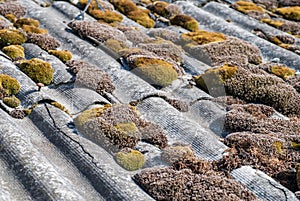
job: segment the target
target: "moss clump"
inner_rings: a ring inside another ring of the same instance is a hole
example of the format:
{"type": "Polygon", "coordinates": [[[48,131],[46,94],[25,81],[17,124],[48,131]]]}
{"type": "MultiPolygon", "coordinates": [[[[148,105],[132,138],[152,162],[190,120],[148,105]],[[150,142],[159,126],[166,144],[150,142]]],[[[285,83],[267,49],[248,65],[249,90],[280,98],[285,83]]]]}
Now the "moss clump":
{"type": "Polygon", "coordinates": [[[225,41],[226,40],[226,36],[224,34],[216,32],[209,32],[202,30],[198,30],[198,31],[186,33],[181,35],[181,37],[185,43],[190,43],[194,41],[195,42],[200,45],[208,44],[209,43],[214,42],[218,42],[225,41]]]}
{"type": "Polygon", "coordinates": [[[208,91],[207,83],[208,85],[215,86],[224,85],[225,81],[229,79],[237,72],[238,68],[237,66],[233,66],[228,64],[224,64],[223,66],[215,68],[211,68],[206,71],[205,72],[205,73],[196,77],[195,81],[198,86],[208,91]]]}
{"type": "Polygon", "coordinates": [[[133,72],[135,73],[151,84],[156,85],[154,86],[164,87],[172,83],[172,81],[176,80],[178,76],[178,75],[172,64],[166,61],[160,59],[150,58],[136,58],[134,62],[135,69],[134,67],[133,72]]]}
{"type": "Polygon", "coordinates": [[[19,99],[14,96],[10,97],[5,97],[3,100],[4,104],[6,104],[8,106],[12,108],[15,108],[19,106],[21,102],[20,101],[19,99]]]}
{"type": "Polygon", "coordinates": [[[134,11],[139,9],[135,3],[133,1],[129,0],[111,0],[110,2],[114,5],[116,9],[120,11],[122,13],[126,15],[130,12],[134,11]]]}
{"type": "Polygon", "coordinates": [[[124,149],[122,150],[116,154],[115,159],[119,165],[120,165],[125,169],[129,171],[134,171],[142,168],[145,162],[145,156],[140,152],[136,150],[128,149],[124,149]]]}
{"type": "Polygon", "coordinates": [[[6,18],[12,23],[15,23],[17,21],[17,17],[13,14],[9,13],[11,14],[6,14],[5,17],[6,18]]]}
{"type": "Polygon", "coordinates": [[[48,53],[55,56],[60,59],[63,63],[65,63],[70,60],[72,59],[72,53],[66,50],[49,50],[48,53]]]}
{"type": "Polygon", "coordinates": [[[276,9],[276,12],[280,14],[285,18],[290,20],[299,21],[300,21],[300,6],[295,6],[291,7],[285,7],[276,9]]]}
{"type": "Polygon", "coordinates": [[[162,16],[165,17],[169,15],[169,13],[166,9],[166,8],[169,4],[167,2],[161,1],[157,1],[155,2],[151,5],[148,7],[152,12],[157,13],[157,14],[162,16]]]}
{"type": "Polygon", "coordinates": [[[115,128],[119,130],[127,133],[136,132],[138,131],[138,128],[137,128],[135,123],[134,122],[131,122],[127,123],[121,123],[116,125],[115,128]]]}
{"type": "Polygon", "coordinates": [[[195,155],[195,154],[191,147],[186,145],[175,145],[177,144],[164,148],[161,155],[162,160],[166,162],[170,165],[171,165],[176,162],[183,159],[184,158],[190,157],[194,157],[195,155]]]}
{"type": "Polygon", "coordinates": [[[20,89],[20,85],[18,81],[14,78],[10,77],[9,75],[1,74],[0,75],[0,88],[5,90],[8,95],[18,94],[16,93],[18,93],[20,89]]]}
{"type": "Polygon", "coordinates": [[[199,29],[198,24],[198,22],[192,17],[187,15],[181,14],[175,16],[170,19],[170,23],[173,25],[177,25],[182,27],[190,31],[197,31],[199,29]]]}
{"type": "Polygon", "coordinates": [[[1,29],[3,30],[0,30],[0,46],[16,45],[20,45],[26,42],[26,36],[18,30],[5,29],[1,29]]]}
{"type": "Polygon", "coordinates": [[[41,34],[47,34],[48,32],[48,30],[40,28],[30,25],[23,25],[22,28],[26,33],[30,33],[41,34]]]}
{"type": "Polygon", "coordinates": [[[40,59],[34,58],[30,60],[24,60],[20,61],[19,66],[20,70],[24,72],[27,75],[34,81],[37,83],[42,83],[46,85],[50,84],[54,76],[54,70],[51,65],[51,64],[40,59]]]}
{"type": "Polygon", "coordinates": [[[284,23],[285,22],[270,19],[264,18],[266,19],[262,19],[261,21],[270,25],[277,28],[283,25],[284,23]]]}
{"type": "Polygon", "coordinates": [[[54,101],[50,103],[51,105],[63,111],[69,115],[70,115],[70,113],[68,109],[64,106],[61,104],[57,102],[54,101]]]}
{"type": "Polygon", "coordinates": [[[295,70],[288,67],[282,66],[275,66],[271,67],[271,72],[277,76],[282,78],[286,80],[287,78],[291,76],[295,76],[295,70]]]}
{"type": "Polygon", "coordinates": [[[108,23],[121,22],[123,19],[122,15],[114,11],[111,11],[107,10],[103,12],[104,11],[98,10],[93,10],[89,12],[92,16],[98,20],[98,21],[108,23]]]}
{"type": "Polygon", "coordinates": [[[105,41],[104,45],[105,44],[108,48],[116,53],[117,53],[121,50],[126,49],[124,48],[128,48],[126,44],[124,42],[113,39],[107,39],[109,40],[105,41]]]}
{"type": "Polygon", "coordinates": [[[231,6],[241,12],[245,13],[246,14],[252,11],[264,12],[264,9],[260,6],[258,6],[252,2],[240,1],[236,2],[231,6]]]}
{"type": "Polygon", "coordinates": [[[21,18],[17,20],[14,24],[15,27],[18,28],[22,28],[23,26],[24,25],[28,25],[36,27],[39,27],[40,25],[39,21],[37,20],[35,20],[31,18],[21,18]]]}
{"type": "Polygon", "coordinates": [[[18,45],[9,45],[11,46],[7,46],[2,49],[3,52],[12,59],[14,60],[18,59],[23,58],[25,57],[24,50],[24,48],[22,46],[18,45]]]}

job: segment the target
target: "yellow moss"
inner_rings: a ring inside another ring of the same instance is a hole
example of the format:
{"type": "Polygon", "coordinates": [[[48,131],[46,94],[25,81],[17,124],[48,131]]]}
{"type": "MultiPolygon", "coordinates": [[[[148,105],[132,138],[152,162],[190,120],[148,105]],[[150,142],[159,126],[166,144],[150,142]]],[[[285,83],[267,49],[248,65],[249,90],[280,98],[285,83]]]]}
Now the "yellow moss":
{"type": "Polygon", "coordinates": [[[233,3],[234,8],[235,6],[237,10],[241,12],[246,13],[253,11],[265,12],[264,11],[264,9],[260,6],[258,6],[252,2],[240,1],[233,3]]]}
{"type": "Polygon", "coordinates": [[[13,96],[9,97],[5,97],[3,100],[4,104],[5,104],[10,107],[13,108],[15,108],[19,106],[21,102],[20,101],[17,97],[13,96]]]}
{"type": "Polygon", "coordinates": [[[219,84],[223,84],[229,79],[237,72],[238,68],[238,67],[227,64],[224,64],[223,66],[215,68],[211,68],[205,71],[205,73],[196,77],[195,81],[198,86],[202,88],[207,90],[207,83],[208,81],[210,85],[214,85],[218,86],[219,84]]]}
{"type": "Polygon", "coordinates": [[[130,12],[134,11],[139,10],[139,9],[135,3],[133,1],[129,0],[111,0],[110,2],[115,6],[115,10],[116,9],[122,13],[126,15],[130,12]]]}
{"type": "Polygon", "coordinates": [[[224,34],[216,32],[208,32],[203,30],[199,30],[195,32],[191,32],[187,33],[181,35],[182,39],[187,43],[189,43],[192,41],[196,42],[197,44],[202,45],[207,44],[213,42],[220,42],[226,40],[226,36],[224,34]]]}
{"type": "Polygon", "coordinates": [[[291,44],[286,44],[282,43],[278,45],[283,48],[288,49],[290,48],[291,44]]]}
{"type": "Polygon", "coordinates": [[[107,23],[121,22],[123,20],[123,16],[120,14],[116,12],[107,10],[104,12],[99,9],[91,10],[89,13],[96,19],[99,21],[107,23]]]}
{"type": "Polygon", "coordinates": [[[49,54],[53,55],[60,59],[61,61],[65,63],[70,60],[72,59],[72,53],[66,50],[49,50],[49,52],[48,50],[49,54]]]}
{"type": "Polygon", "coordinates": [[[16,94],[18,93],[20,89],[20,85],[18,81],[14,78],[10,77],[9,75],[1,74],[0,75],[0,88],[2,88],[6,90],[7,90],[8,95],[16,94]]]}
{"type": "Polygon", "coordinates": [[[17,17],[13,14],[6,14],[5,17],[6,18],[12,23],[15,23],[17,21],[17,17]]]}
{"type": "Polygon", "coordinates": [[[272,42],[278,45],[282,44],[282,41],[275,36],[269,38],[270,42],[272,42]]]}
{"type": "Polygon", "coordinates": [[[292,141],[291,144],[292,147],[297,150],[300,150],[300,143],[298,142],[296,142],[292,141]]]}
{"type": "Polygon", "coordinates": [[[148,12],[149,14],[149,10],[145,10],[139,9],[140,10],[136,10],[128,13],[127,16],[129,18],[135,21],[141,25],[147,28],[153,28],[155,24],[155,21],[150,18],[148,12]]]}
{"type": "Polygon", "coordinates": [[[273,145],[275,146],[276,150],[279,154],[282,154],[283,152],[282,147],[282,143],[280,142],[274,142],[273,145]]]}
{"type": "Polygon", "coordinates": [[[284,18],[296,21],[300,21],[300,6],[294,6],[292,7],[285,7],[276,9],[276,12],[282,15],[284,18]]]}
{"type": "Polygon", "coordinates": [[[116,162],[125,169],[129,171],[134,171],[142,168],[146,160],[145,161],[145,156],[140,152],[139,151],[130,149],[131,150],[122,151],[118,152],[115,157],[116,162]]]}
{"type": "Polygon", "coordinates": [[[137,128],[135,123],[133,122],[129,122],[127,123],[121,123],[116,125],[115,127],[116,129],[124,132],[127,133],[137,132],[138,130],[138,128],[137,128]]]}
{"type": "Polygon", "coordinates": [[[5,29],[1,29],[3,30],[0,30],[0,46],[16,45],[20,45],[26,42],[26,36],[18,30],[5,29]]]}
{"type": "Polygon", "coordinates": [[[283,22],[270,19],[265,19],[267,18],[261,20],[261,21],[270,25],[277,28],[283,25],[285,23],[283,22]]]}
{"type": "Polygon", "coordinates": [[[172,83],[172,81],[176,80],[178,76],[178,75],[174,68],[173,69],[173,65],[163,60],[150,58],[136,58],[134,62],[135,67],[137,67],[132,71],[135,73],[145,80],[151,84],[156,85],[154,86],[164,87],[172,83]]]}
{"type": "Polygon", "coordinates": [[[47,34],[48,32],[48,30],[40,28],[30,25],[23,25],[22,28],[26,33],[30,33],[43,34],[47,34]]]}
{"type": "Polygon", "coordinates": [[[170,13],[165,9],[169,4],[167,2],[161,1],[157,1],[155,2],[154,2],[153,6],[150,6],[150,10],[153,12],[165,17],[166,16],[170,13]]]}
{"type": "Polygon", "coordinates": [[[170,19],[170,23],[173,25],[177,25],[182,27],[190,31],[197,31],[199,29],[198,24],[198,22],[192,17],[187,15],[181,14],[175,16],[170,19]]]}
{"type": "Polygon", "coordinates": [[[51,64],[47,62],[40,59],[34,58],[30,60],[24,60],[20,61],[19,66],[20,70],[22,71],[34,81],[37,83],[42,83],[46,85],[50,84],[53,78],[54,74],[54,70],[51,65],[51,64]]]}
{"type": "Polygon", "coordinates": [[[121,50],[126,49],[124,48],[128,48],[123,42],[113,39],[108,39],[104,44],[111,50],[112,50],[117,53],[121,50]]]}
{"type": "Polygon", "coordinates": [[[17,20],[14,24],[14,26],[18,28],[22,28],[24,24],[25,25],[28,25],[36,27],[39,27],[40,25],[39,21],[37,20],[35,20],[31,18],[21,18],[17,20]]]}
{"type": "Polygon", "coordinates": [[[52,106],[56,107],[61,110],[68,114],[69,116],[70,114],[70,113],[68,109],[64,106],[61,104],[57,102],[54,101],[50,103],[52,106]]]}
{"type": "Polygon", "coordinates": [[[24,58],[25,56],[24,52],[24,48],[22,46],[18,45],[9,45],[11,46],[7,46],[2,49],[3,52],[12,59],[14,60],[20,58],[24,58]]]}
{"type": "Polygon", "coordinates": [[[291,76],[295,76],[295,70],[284,66],[274,66],[271,68],[271,72],[277,76],[282,78],[285,79],[286,79],[291,76]]]}
{"type": "Polygon", "coordinates": [[[103,112],[104,111],[112,106],[108,104],[102,107],[95,108],[87,110],[86,110],[83,112],[78,116],[74,119],[74,121],[75,125],[81,127],[89,120],[100,116],[103,112]]]}

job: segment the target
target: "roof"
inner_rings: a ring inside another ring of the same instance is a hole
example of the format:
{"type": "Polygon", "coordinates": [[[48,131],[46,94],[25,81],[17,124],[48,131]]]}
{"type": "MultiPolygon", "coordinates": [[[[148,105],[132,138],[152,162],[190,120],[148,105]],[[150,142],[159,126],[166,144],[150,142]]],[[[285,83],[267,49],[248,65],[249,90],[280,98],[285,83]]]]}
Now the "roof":
{"type": "Polygon", "coordinates": [[[183,200],[187,199],[206,200],[299,200],[300,156],[299,150],[300,138],[300,80],[299,76],[300,64],[299,1],[253,1],[254,3],[235,1],[178,1],[174,2],[122,1],[100,1],[105,11],[99,10],[94,0],[82,20],[74,20],[88,1],[17,0],[0,2],[0,45],[2,50],[0,54],[0,200],[183,200]],[[288,6],[297,6],[290,11],[288,6]]]}

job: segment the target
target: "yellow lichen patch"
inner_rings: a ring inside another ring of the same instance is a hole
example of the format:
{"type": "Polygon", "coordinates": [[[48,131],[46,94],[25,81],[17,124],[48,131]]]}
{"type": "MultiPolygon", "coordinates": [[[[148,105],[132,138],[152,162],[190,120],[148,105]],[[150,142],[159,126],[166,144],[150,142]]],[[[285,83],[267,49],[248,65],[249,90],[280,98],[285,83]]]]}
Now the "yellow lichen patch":
{"type": "Polygon", "coordinates": [[[22,28],[26,33],[30,33],[43,34],[47,34],[48,32],[48,30],[40,28],[30,25],[23,25],[22,28]]]}
{"type": "Polygon", "coordinates": [[[111,107],[112,106],[108,104],[102,107],[99,107],[87,110],[86,110],[79,115],[74,120],[75,125],[81,127],[89,120],[100,116],[105,110],[111,107]]]}
{"type": "Polygon", "coordinates": [[[14,24],[14,26],[18,28],[22,28],[24,24],[25,25],[28,25],[36,27],[39,27],[40,25],[39,21],[37,20],[35,20],[31,18],[21,18],[17,20],[14,24]]]}
{"type": "Polygon", "coordinates": [[[49,50],[48,53],[55,56],[61,60],[61,61],[65,63],[70,60],[72,59],[72,53],[66,50],[49,50]]]}
{"type": "Polygon", "coordinates": [[[91,15],[96,19],[101,22],[109,23],[120,22],[123,20],[123,16],[120,14],[114,11],[110,11],[108,10],[104,11],[104,12],[99,9],[95,9],[93,10],[92,10],[88,13],[91,15]]]}
{"type": "Polygon", "coordinates": [[[6,14],[5,17],[7,19],[12,23],[15,23],[17,21],[17,17],[13,14],[6,14]]]}
{"type": "Polygon", "coordinates": [[[128,48],[126,44],[120,41],[113,39],[108,39],[109,40],[105,41],[104,45],[105,44],[108,48],[116,53],[117,53],[122,50],[126,48],[128,48]]]}
{"type": "Polygon", "coordinates": [[[16,45],[20,45],[26,42],[26,36],[18,30],[5,29],[1,29],[3,30],[0,30],[0,46],[16,45]]]}
{"type": "Polygon", "coordinates": [[[273,144],[276,150],[279,154],[283,154],[282,145],[282,143],[280,142],[274,142],[273,144]]]}
{"type": "Polygon", "coordinates": [[[300,6],[294,6],[292,7],[285,7],[276,9],[276,12],[282,15],[284,18],[296,21],[300,21],[300,6]]]}
{"type": "Polygon", "coordinates": [[[286,79],[291,76],[295,76],[295,70],[284,66],[274,66],[271,68],[271,72],[277,76],[282,78],[285,79],[286,79]]]}
{"type": "Polygon", "coordinates": [[[24,58],[25,56],[24,52],[24,48],[22,46],[18,45],[9,45],[11,46],[7,46],[2,49],[3,52],[12,59],[15,60],[20,58],[24,58]]]}
{"type": "Polygon", "coordinates": [[[164,87],[172,83],[172,81],[176,80],[178,76],[177,72],[176,71],[173,67],[173,65],[166,61],[160,59],[148,58],[136,58],[134,62],[134,66],[137,68],[134,68],[133,72],[140,76],[141,78],[145,80],[151,84],[156,85],[154,86],[164,87]]]}
{"type": "Polygon", "coordinates": [[[9,95],[16,94],[18,93],[20,89],[20,85],[18,81],[14,78],[10,77],[9,75],[1,74],[0,75],[0,88],[7,90],[7,94],[9,95]]]}
{"type": "Polygon", "coordinates": [[[12,108],[15,108],[19,106],[21,102],[20,101],[19,99],[14,96],[10,96],[12,97],[6,97],[3,99],[3,103],[8,106],[12,108]]]}
{"type": "Polygon", "coordinates": [[[252,11],[255,11],[264,12],[264,9],[260,6],[257,5],[252,2],[240,1],[236,2],[232,5],[232,6],[238,10],[239,11],[244,13],[248,13],[252,11]]]}
{"type": "Polygon", "coordinates": [[[51,64],[47,62],[40,59],[34,58],[30,60],[24,60],[20,61],[19,66],[20,70],[22,71],[34,81],[37,83],[42,83],[46,85],[50,84],[53,78],[54,74],[54,70],[51,65],[51,64]]]}
{"type": "Polygon", "coordinates": [[[214,42],[218,42],[225,41],[226,40],[226,36],[224,34],[217,32],[208,32],[203,30],[199,30],[195,32],[191,32],[183,34],[181,36],[184,41],[184,42],[189,43],[193,41],[200,45],[208,44],[209,43],[214,42]]]}
{"type": "Polygon", "coordinates": [[[192,17],[187,15],[181,14],[175,16],[170,19],[170,23],[173,25],[177,25],[182,27],[190,31],[197,31],[199,29],[198,24],[198,22],[192,17]]]}
{"type": "Polygon", "coordinates": [[[284,23],[284,22],[276,20],[268,19],[264,18],[266,19],[262,19],[261,21],[270,25],[277,28],[283,25],[284,23]]]}
{"type": "Polygon", "coordinates": [[[128,13],[127,16],[129,18],[135,21],[141,25],[147,28],[153,28],[155,24],[154,20],[152,20],[149,16],[149,10],[138,9],[140,10],[136,10],[128,13]]]}
{"type": "Polygon", "coordinates": [[[142,168],[146,160],[145,161],[145,156],[140,152],[136,150],[128,149],[124,149],[126,150],[122,150],[116,154],[115,159],[117,163],[125,169],[129,171],[134,171],[142,168]]]}
{"type": "Polygon", "coordinates": [[[198,86],[206,90],[208,90],[207,88],[207,84],[212,85],[219,86],[217,85],[223,84],[229,79],[237,72],[238,68],[238,67],[227,64],[224,64],[223,66],[215,68],[211,68],[205,71],[205,73],[196,77],[195,81],[198,86]]]}
{"type": "Polygon", "coordinates": [[[298,142],[296,142],[292,141],[291,144],[292,147],[297,150],[300,150],[300,143],[298,142]]]}
{"type": "Polygon", "coordinates": [[[63,111],[69,115],[70,115],[70,113],[68,109],[64,106],[61,104],[57,102],[54,101],[50,103],[51,105],[63,111]]]}

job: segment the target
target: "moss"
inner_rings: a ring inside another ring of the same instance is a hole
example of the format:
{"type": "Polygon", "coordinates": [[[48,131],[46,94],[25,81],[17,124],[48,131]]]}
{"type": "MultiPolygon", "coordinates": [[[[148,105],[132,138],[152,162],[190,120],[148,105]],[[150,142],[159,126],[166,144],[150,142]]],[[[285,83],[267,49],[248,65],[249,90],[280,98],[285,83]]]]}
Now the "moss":
{"type": "Polygon", "coordinates": [[[5,17],[6,18],[12,23],[15,23],[17,20],[17,18],[14,14],[10,13],[8,14],[6,14],[5,17]]]}
{"type": "Polygon", "coordinates": [[[24,60],[20,61],[19,66],[20,70],[24,72],[27,75],[34,81],[37,83],[42,83],[46,85],[50,84],[54,76],[54,70],[51,65],[51,64],[40,59],[34,58],[30,60],[24,60]]]}
{"type": "Polygon", "coordinates": [[[26,36],[18,30],[5,29],[1,29],[3,30],[0,30],[0,46],[16,45],[20,45],[26,42],[26,36]]]}
{"type": "Polygon", "coordinates": [[[146,10],[138,9],[140,10],[136,10],[131,12],[127,14],[127,17],[135,21],[141,25],[147,28],[153,28],[155,24],[154,20],[151,19],[148,14],[149,12],[150,11],[146,10]]]}
{"type": "Polygon", "coordinates": [[[127,133],[136,132],[138,131],[138,128],[137,128],[135,123],[133,122],[130,122],[126,123],[121,123],[116,125],[115,128],[119,130],[127,133]]]}
{"type": "Polygon", "coordinates": [[[275,74],[277,76],[282,78],[286,80],[287,78],[291,76],[295,76],[295,70],[288,67],[282,66],[274,66],[272,67],[271,68],[271,73],[275,74]]]}
{"type": "Polygon", "coordinates": [[[30,33],[41,34],[47,34],[48,32],[48,30],[40,28],[30,25],[23,25],[22,28],[26,33],[30,33]]]}
{"type": "Polygon", "coordinates": [[[212,86],[217,86],[222,85],[236,73],[238,69],[238,67],[226,64],[223,65],[223,66],[215,68],[211,68],[205,71],[205,73],[196,77],[195,81],[198,86],[208,91],[207,84],[211,85],[212,86]]]}
{"type": "Polygon", "coordinates": [[[35,20],[31,18],[21,18],[17,20],[14,24],[15,27],[18,28],[22,28],[23,26],[24,25],[28,25],[36,27],[39,27],[40,25],[39,21],[37,20],[35,20]]]}
{"type": "Polygon", "coordinates": [[[298,142],[292,141],[291,143],[291,147],[292,147],[297,150],[300,150],[300,143],[298,142]]]}
{"type": "Polygon", "coordinates": [[[14,78],[10,77],[9,75],[1,74],[0,75],[0,88],[2,88],[6,90],[7,90],[7,94],[9,95],[16,94],[18,93],[20,89],[20,85],[18,81],[14,78]]]}
{"type": "Polygon", "coordinates": [[[199,29],[198,24],[198,22],[192,17],[187,15],[181,14],[175,16],[170,19],[170,23],[173,25],[177,25],[182,27],[190,31],[197,31],[199,29]]]}
{"type": "Polygon", "coordinates": [[[66,50],[49,50],[48,53],[55,56],[60,59],[63,63],[65,63],[70,60],[72,59],[72,53],[66,50]]]}
{"type": "Polygon", "coordinates": [[[102,22],[108,23],[121,22],[123,20],[123,16],[120,14],[114,11],[111,11],[107,10],[103,12],[104,11],[98,10],[94,10],[90,11],[90,14],[99,21],[102,22]]]}
{"type": "Polygon", "coordinates": [[[127,48],[128,48],[126,44],[125,44],[121,41],[120,41],[113,39],[108,39],[104,44],[111,50],[117,53],[121,50],[127,48]]]}
{"type": "Polygon", "coordinates": [[[52,106],[56,107],[61,110],[68,114],[69,116],[70,114],[70,113],[68,109],[66,107],[59,103],[55,101],[54,101],[50,103],[52,106]]]}
{"type": "Polygon", "coordinates": [[[116,154],[115,159],[119,165],[120,165],[125,169],[129,171],[134,171],[142,168],[145,162],[145,156],[140,152],[136,150],[128,149],[124,149],[126,150],[122,150],[116,154]]]}
{"type": "Polygon", "coordinates": [[[194,157],[195,155],[195,154],[191,147],[186,145],[174,145],[167,147],[164,149],[162,151],[161,157],[163,161],[167,162],[170,166],[171,165],[176,162],[183,159],[183,158],[190,157],[194,157]]]}
{"type": "Polygon", "coordinates": [[[134,68],[133,72],[140,76],[142,78],[147,81],[151,84],[156,85],[154,86],[164,87],[172,83],[172,81],[176,80],[178,76],[177,72],[176,71],[170,63],[160,59],[150,58],[136,58],[134,62],[134,66],[137,68],[134,68]]]}
{"type": "Polygon", "coordinates": [[[20,58],[24,58],[25,56],[24,52],[24,48],[22,46],[18,45],[9,45],[11,46],[7,46],[2,49],[3,52],[12,59],[15,60],[20,58]]]}
{"type": "Polygon", "coordinates": [[[285,22],[270,19],[264,18],[266,19],[262,19],[261,21],[270,25],[277,28],[283,25],[284,23],[285,22]]]}
{"type": "Polygon", "coordinates": [[[282,150],[283,144],[284,143],[277,141],[272,144],[275,146],[276,150],[279,154],[283,154],[283,148],[282,150]]]}
{"type": "Polygon", "coordinates": [[[258,6],[252,2],[240,1],[236,2],[231,6],[233,7],[239,11],[247,14],[248,13],[252,11],[264,12],[264,9],[260,6],[258,6]]]}
{"type": "Polygon", "coordinates": [[[300,21],[300,6],[295,6],[291,7],[285,7],[276,9],[276,12],[280,14],[285,18],[290,20],[299,21],[300,21]]]}
{"type": "Polygon", "coordinates": [[[203,30],[199,30],[195,32],[191,32],[183,34],[181,36],[184,42],[189,43],[193,41],[200,45],[208,44],[209,43],[214,42],[218,42],[225,41],[226,40],[226,36],[224,34],[217,32],[208,32],[203,30]]]}
{"type": "Polygon", "coordinates": [[[8,106],[12,108],[15,108],[19,106],[21,102],[20,101],[19,99],[14,96],[10,97],[5,97],[3,100],[4,104],[6,104],[8,106]]]}
{"type": "Polygon", "coordinates": [[[157,14],[162,16],[165,17],[169,15],[169,13],[166,9],[166,8],[169,4],[167,2],[161,1],[157,1],[152,4],[154,5],[149,6],[149,8],[152,12],[157,13],[157,14]]]}
{"type": "Polygon", "coordinates": [[[130,12],[134,11],[139,9],[135,3],[133,1],[129,0],[111,0],[110,2],[114,5],[116,9],[120,11],[122,13],[126,15],[130,12]]]}

